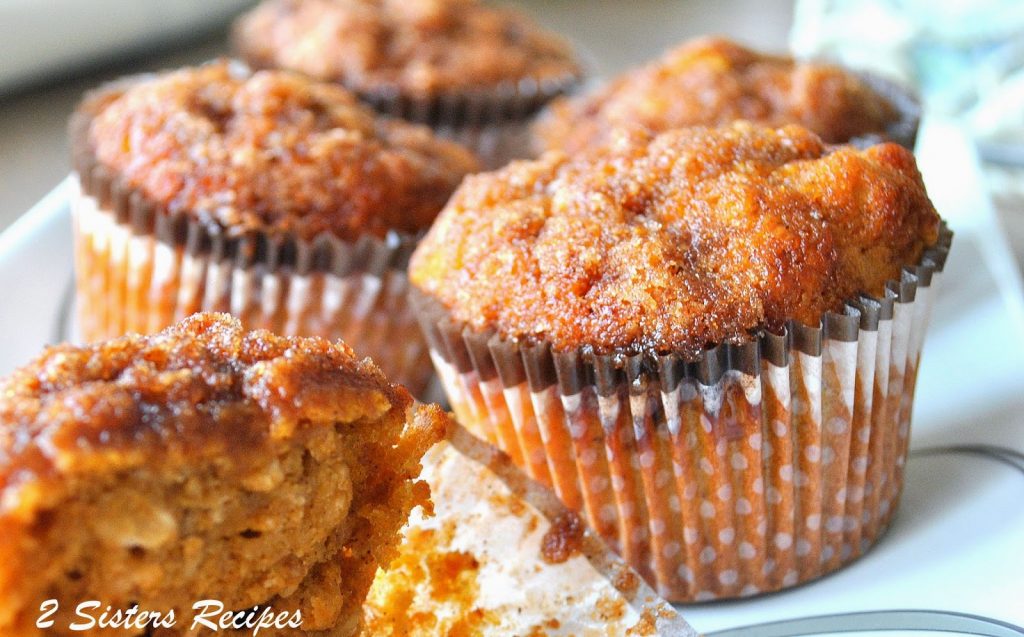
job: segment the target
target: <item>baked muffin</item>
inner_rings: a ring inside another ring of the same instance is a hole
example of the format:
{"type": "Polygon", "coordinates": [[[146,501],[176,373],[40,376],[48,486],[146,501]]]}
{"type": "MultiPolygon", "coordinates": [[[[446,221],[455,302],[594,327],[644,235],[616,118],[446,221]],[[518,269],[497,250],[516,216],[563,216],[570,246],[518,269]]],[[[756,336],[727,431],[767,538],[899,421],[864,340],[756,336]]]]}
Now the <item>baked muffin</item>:
{"type": "Polygon", "coordinates": [[[430,377],[424,345],[405,302],[407,283],[404,269],[413,245],[463,177],[477,166],[469,151],[433,137],[427,128],[377,118],[342,88],[283,72],[252,72],[239,64],[218,63],[123,81],[89,94],[72,119],[73,157],[81,192],[73,199],[79,320],[82,335],[88,342],[132,332],[151,333],[200,310],[232,312],[249,328],[265,328],[278,333],[343,338],[361,355],[369,355],[394,379],[419,394],[430,377]]]}
{"type": "Polygon", "coordinates": [[[762,54],[725,39],[704,37],[684,43],[643,67],[627,72],[588,95],[557,100],[534,127],[538,146],[543,149],[559,149],[571,154],[586,147],[606,144],[616,129],[640,125],[657,133],[686,126],[715,126],[746,119],[769,127],[796,123],[811,130],[828,143],[855,143],[865,145],[888,139],[913,149],[920,112],[919,104],[906,90],[876,76],[853,73],[833,64],[798,61],[788,57],[762,54]]]}
{"type": "Polygon", "coordinates": [[[831,147],[803,127],[763,128],[740,121],[728,127],[679,129],[658,135],[635,131],[604,147],[571,157],[555,152],[464,181],[412,257],[409,272],[434,361],[460,423],[501,447],[534,477],[549,485],[672,602],[725,598],[776,590],[832,571],[865,551],[887,525],[900,491],[917,364],[935,286],[950,240],[925,191],[911,152],[891,142],[866,149],[831,147]]]}
{"type": "Polygon", "coordinates": [[[439,134],[451,137],[474,148],[488,167],[497,167],[529,151],[527,123],[542,105],[577,85],[582,69],[567,41],[544,30],[523,14],[471,0],[266,0],[236,23],[233,40],[240,56],[256,67],[288,69],[347,86],[380,112],[432,126],[439,134]]]}
{"type": "Polygon", "coordinates": [[[262,331],[245,333],[236,320],[221,314],[197,315],[152,337],[128,336],[88,347],[56,346],[0,383],[0,630],[6,636],[80,634],[69,628],[81,601],[101,599],[103,607],[161,613],[160,623],[173,611],[175,626],[148,631],[143,627],[94,628],[89,635],[188,635],[195,601],[211,599],[223,602],[225,611],[269,610],[301,619],[301,630],[280,630],[273,634],[352,635],[360,629],[362,603],[378,565],[389,563],[411,508],[428,500],[428,486],[416,481],[423,452],[443,435],[447,417],[435,407],[413,408],[408,392],[389,383],[372,363],[356,360],[347,346],[314,338],[284,338],[262,331]],[[50,598],[60,603],[51,627],[41,631],[35,623],[50,598]]]}

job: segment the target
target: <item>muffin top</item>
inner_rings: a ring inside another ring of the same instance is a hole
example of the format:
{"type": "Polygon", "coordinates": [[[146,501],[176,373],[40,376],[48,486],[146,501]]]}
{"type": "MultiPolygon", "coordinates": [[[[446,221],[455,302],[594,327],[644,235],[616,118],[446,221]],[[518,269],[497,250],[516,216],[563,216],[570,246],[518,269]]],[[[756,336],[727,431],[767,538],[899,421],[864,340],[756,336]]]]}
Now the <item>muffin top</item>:
{"type": "Polygon", "coordinates": [[[898,110],[857,76],[835,65],[795,61],[791,58],[761,54],[722,38],[700,38],[683,44],[643,67],[623,74],[595,93],[574,99],[562,98],[551,105],[550,112],[535,125],[535,134],[543,147],[573,153],[585,147],[605,144],[614,128],[641,125],[657,132],[693,125],[718,126],[742,119],[772,126],[799,124],[815,132],[828,143],[844,143],[862,135],[885,133],[887,126],[901,119],[898,110]]]}
{"type": "Polygon", "coordinates": [[[265,331],[244,332],[236,319],[223,314],[198,314],[154,336],[130,335],[92,346],[60,345],[46,349],[39,357],[0,382],[0,511],[17,503],[2,496],[22,484],[101,469],[110,472],[152,464],[179,465],[198,458],[222,458],[226,467],[233,462],[244,471],[246,459],[273,449],[276,442],[299,436],[318,423],[377,418],[394,409],[404,414],[413,401],[405,390],[391,385],[369,360],[358,361],[346,345],[315,338],[284,338],[265,331]]]}
{"type": "Polygon", "coordinates": [[[540,82],[569,80],[578,76],[581,71],[570,46],[563,38],[542,29],[526,16],[512,10],[484,5],[475,0],[267,0],[236,23],[234,41],[242,56],[255,66],[291,69],[322,79],[340,82],[357,91],[370,94],[400,94],[420,99],[448,93],[479,89],[492,89],[498,85],[530,79],[540,82]]]}
{"type": "Polygon", "coordinates": [[[493,329],[508,339],[546,339],[559,351],[583,348],[601,353],[615,351],[696,354],[712,343],[746,340],[758,328],[779,329],[791,318],[815,326],[826,311],[841,309],[843,302],[859,293],[882,295],[886,281],[898,277],[902,265],[913,265],[938,237],[940,220],[927,195],[912,154],[898,144],[881,144],[862,151],[849,146],[830,147],[814,134],[795,125],[775,130],[739,121],[728,127],[679,129],[659,134],[633,130],[608,146],[571,157],[553,151],[532,162],[516,162],[499,171],[470,177],[458,190],[413,255],[409,273],[414,285],[447,308],[452,317],[479,330],[493,329]]]}
{"type": "Polygon", "coordinates": [[[435,138],[427,128],[376,117],[344,89],[284,72],[269,71],[251,72],[242,65],[220,62],[118,83],[87,96],[74,121],[76,153],[84,152],[171,214],[186,214],[233,237],[253,231],[310,238],[325,231],[347,241],[366,233],[382,237],[391,229],[413,234],[428,226],[466,173],[476,170],[476,160],[461,146],[435,138]]]}

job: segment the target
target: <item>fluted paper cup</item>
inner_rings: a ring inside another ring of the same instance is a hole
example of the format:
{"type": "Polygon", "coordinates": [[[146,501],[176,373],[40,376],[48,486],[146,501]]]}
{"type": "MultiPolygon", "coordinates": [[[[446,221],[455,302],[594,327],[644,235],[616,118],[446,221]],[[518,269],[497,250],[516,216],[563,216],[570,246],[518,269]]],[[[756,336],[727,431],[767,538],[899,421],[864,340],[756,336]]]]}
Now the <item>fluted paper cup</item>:
{"type": "Polygon", "coordinates": [[[857,74],[863,82],[893,105],[898,114],[898,118],[889,124],[883,134],[868,134],[855,137],[849,142],[859,148],[866,148],[887,141],[895,142],[913,152],[916,144],[922,110],[920,97],[906,86],[877,74],[864,72],[857,74]]]}
{"type": "Polygon", "coordinates": [[[541,80],[526,78],[518,82],[506,82],[492,88],[444,93],[433,97],[415,98],[396,92],[381,91],[373,92],[362,91],[354,86],[348,87],[381,114],[430,126],[437,136],[463,144],[476,154],[485,169],[496,169],[515,159],[529,158],[534,155],[530,126],[537,113],[554,98],[572,92],[580,84],[580,75],[570,74],[560,77],[541,80]]]}
{"type": "Polygon", "coordinates": [[[473,432],[501,448],[532,477],[548,485],[666,598],[675,603],[730,598],[774,591],[812,580],[845,565],[867,551],[887,528],[902,488],[915,381],[923,340],[952,235],[943,226],[938,244],[887,286],[884,297],[849,299],[842,312],[827,314],[819,327],[791,322],[781,334],[763,333],[743,344],[719,344],[692,361],[676,355],[553,351],[548,342],[516,342],[457,323],[435,300],[413,290],[413,300],[428,339],[431,356],[458,420],[473,432]]]}
{"type": "Polygon", "coordinates": [[[80,148],[75,157],[78,192],[72,195],[78,320],[82,337],[87,341],[111,338],[128,332],[153,333],[197,311],[226,311],[238,317],[248,329],[263,328],[282,334],[312,335],[344,340],[360,355],[371,356],[392,380],[406,386],[414,395],[423,396],[433,376],[423,336],[408,301],[408,280],[404,269],[418,237],[392,231],[384,238],[366,235],[351,243],[326,234],[307,240],[291,236],[271,237],[255,231],[235,237],[183,215],[173,215],[152,204],[144,195],[125,184],[80,148]]]}

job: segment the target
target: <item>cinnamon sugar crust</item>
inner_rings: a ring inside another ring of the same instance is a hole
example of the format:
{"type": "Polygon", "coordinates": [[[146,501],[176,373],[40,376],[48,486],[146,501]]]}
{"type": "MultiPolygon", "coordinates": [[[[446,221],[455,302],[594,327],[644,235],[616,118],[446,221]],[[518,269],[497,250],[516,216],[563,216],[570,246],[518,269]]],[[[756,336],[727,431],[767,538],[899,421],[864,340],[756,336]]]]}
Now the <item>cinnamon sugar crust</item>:
{"type": "Polygon", "coordinates": [[[726,127],[681,129],[657,135],[636,130],[605,147],[570,157],[557,152],[466,179],[412,257],[409,274],[414,285],[442,304],[453,318],[479,330],[494,329],[505,338],[549,340],[555,349],[696,354],[709,345],[725,341],[745,341],[757,329],[778,329],[791,319],[816,326],[826,311],[841,309],[843,301],[861,293],[880,295],[886,284],[937,240],[940,220],[927,195],[911,152],[895,144],[881,144],[862,151],[851,147],[830,147],[814,134],[796,125],[774,130],[740,122],[726,127]]]}
{"type": "Polygon", "coordinates": [[[429,225],[464,175],[477,169],[476,159],[462,146],[435,138],[428,128],[375,116],[344,89],[285,72],[249,70],[241,65],[224,61],[116,83],[88,95],[72,123],[76,153],[90,155],[167,213],[189,215],[232,237],[256,230],[272,235],[290,234],[307,240],[325,231],[347,241],[366,233],[383,237],[389,229],[415,234],[429,225]]]}
{"type": "MultiPolygon", "coordinates": [[[[56,346],[0,383],[0,633],[14,636],[42,634],[34,625],[43,599],[59,599],[63,610],[51,634],[64,635],[78,601],[96,599],[115,608],[175,609],[178,629],[153,634],[182,635],[191,622],[191,605],[199,599],[218,599],[231,611],[269,604],[276,611],[300,609],[304,618],[301,635],[349,635],[358,629],[363,599],[377,567],[391,560],[401,527],[414,506],[427,503],[427,486],[416,481],[423,452],[443,435],[448,420],[438,408],[414,408],[406,390],[390,384],[369,360],[356,361],[347,345],[311,338],[283,338],[264,331],[246,332],[228,315],[197,315],[154,336],[128,336],[88,347],[56,346]]],[[[92,634],[136,634],[121,628],[92,634]]]]}
{"type": "Polygon", "coordinates": [[[645,66],[623,74],[590,95],[553,101],[549,113],[535,124],[534,132],[544,148],[574,153],[583,148],[607,143],[614,129],[639,125],[657,132],[688,126],[717,126],[743,119],[774,127],[797,123],[815,132],[828,143],[844,143],[862,135],[884,135],[888,126],[901,118],[897,108],[856,75],[832,64],[797,61],[790,57],[762,54],[722,38],[705,37],[686,42],[645,66]]]}
{"type": "Polygon", "coordinates": [[[395,92],[421,99],[443,94],[498,86],[526,79],[539,82],[558,81],[579,76],[581,71],[569,44],[562,38],[542,29],[525,15],[508,9],[485,5],[475,0],[267,0],[241,19],[235,26],[234,41],[243,58],[256,66],[291,69],[324,80],[337,81],[359,92],[381,94],[395,92]]]}

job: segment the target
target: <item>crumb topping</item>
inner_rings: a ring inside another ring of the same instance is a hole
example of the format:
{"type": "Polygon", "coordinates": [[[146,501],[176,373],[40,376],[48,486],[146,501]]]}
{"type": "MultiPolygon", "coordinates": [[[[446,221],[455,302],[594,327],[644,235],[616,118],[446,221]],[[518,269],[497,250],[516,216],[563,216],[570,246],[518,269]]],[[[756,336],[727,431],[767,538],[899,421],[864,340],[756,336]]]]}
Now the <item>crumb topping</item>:
{"type": "Polygon", "coordinates": [[[522,13],[469,0],[268,0],[241,19],[235,29],[235,42],[245,58],[255,65],[295,70],[325,80],[338,81],[360,92],[380,93],[396,92],[426,98],[441,93],[492,87],[505,82],[515,83],[526,78],[540,82],[575,77],[581,73],[570,46],[563,38],[542,29],[522,13]]]}
{"type": "Polygon", "coordinates": [[[348,241],[366,232],[383,237],[390,228],[414,234],[428,226],[464,175],[477,169],[471,153],[456,144],[435,138],[427,128],[377,117],[344,89],[284,72],[268,71],[253,72],[238,64],[220,62],[115,84],[88,97],[78,114],[89,119],[85,144],[96,159],[172,214],[183,213],[218,227],[230,235],[255,230],[273,233],[290,233],[307,239],[325,231],[348,241]]]}
{"type": "Polygon", "coordinates": [[[789,57],[762,54],[721,38],[699,38],[679,46],[644,67],[623,74],[593,94],[576,98],[562,98],[551,105],[550,113],[536,125],[535,132],[545,148],[573,153],[585,147],[607,143],[612,130],[626,126],[643,126],[657,132],[693,125],[716,126],[743,119],[771,126],[799,124],[817,133],[828,143],[846,143],[856,136],[885,133],[887,126],[900,118],[896,108],[853,73],[831,64],[796,61],[789,57]]]}
{"type": "Polygon", "coordinates": [[[77,472],[99,462],[111,469],[138,467],[153,461],[171,464],[198,457],[218,458],[243,470],[249,457],[271,451],[275,442],[301,435],[310,422],[350,422],[365,418],[377,418],[391,410],[403,412],[412,402],[406,391],[391,385],[369,360],[358,361],[346,345],[315,338],[280,337],[265,331],[244,332],[236,319],[222,314],[199,314],[152,336],[131,335],[90,346],[59,345],[48,349],[36,359],[0,382],[0,493],[30,479],[77,472]]]}
{"type": "Polygon", "coordinates": [[[557,351],[584,347],[592,350],[696,354],[711,343],[746,340],[755,329],[779,329],[790,318],[816,326],[825,311],[841,309],[843,301],[861,293],[879,295],[904,265],[911,265],[937,240],[940,220],[927,194],[912,154],[896,144],[881,144],[865,150],[829,146],[813,133],[794,125],[777,130],[740,122],[727,127],[682,129],[659,134],[634,131],[603,148],[571,157],[556,152],[466,179],[412,257],[409,276],[418,288],[440,302],[458,320],[478,330],[491,329],[508,338],[549,340],[557,351]]]}

